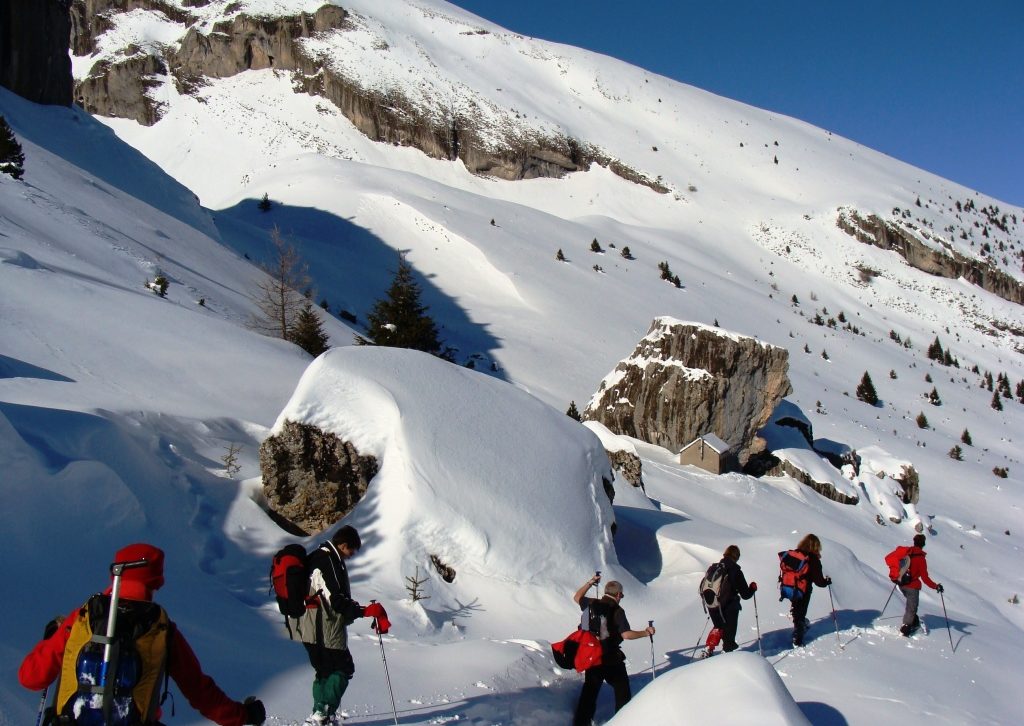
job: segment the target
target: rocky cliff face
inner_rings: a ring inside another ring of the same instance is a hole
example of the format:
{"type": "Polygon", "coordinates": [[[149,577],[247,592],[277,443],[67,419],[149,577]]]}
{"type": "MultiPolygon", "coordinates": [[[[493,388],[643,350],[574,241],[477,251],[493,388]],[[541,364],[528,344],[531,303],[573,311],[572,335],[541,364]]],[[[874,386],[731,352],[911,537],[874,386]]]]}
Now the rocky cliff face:
{"type": "Polygon", "coordinates": [[[151,10],[186,28],[179,43],[149,50],[150,61],[137,58],[138,49],[126,48],[117,60],[98,64],[75,90],[76,98],[90,112],[131,119],[150,125],[159,120],[162,110],[147,94],[162,74],[169,73],[182,94],[203,86],[202,78],[222,78],[249,70],[273,68],[293,73],[296,91],[322,96],[334,104],[361,132],[375,141],[416,148],[436,159],[461,160],[471,172],[511,180],[561,176],[599,163],[625,179],[663,193],[669,190],[657,180],[627,166],[592,145],[563,134],[516,128],[496,128],[469,112],[456,114],[432,107],[421,107],[395,90],[367,89],[335,69],[329,59],[307,51],[301,41],[325,34],[350,31],[349,14],[341,7],[326,4],[314,12],[284,17],[255,17],[240,13],[213,24],[212,29],[201,25],[187,7],[207,4],[197,0],[180,7],[163,0],[74,0],[73,14],[75,55],[87,55],[97,50],[97,38],[112,27],[113,13],[136,9],[151,10]]]}
{"type": "Polygon", "coordinates": [[[0,85],[31,101],[42,104],[70,105],[72,101],[72,77],[69,44],[71,29],[69,9],[72,0],[0,0],[0,85]]]}
{"type": "Polygon", "coordinates": [[[905,226],[884,220],[873,214],[865,216],[854,210],[842,209],[837,219],[837,226],[860,242],[896,252],[912,266],[929,274],[955,279],[962,277],[972,283],[1009,301],[1024,305],[1024,285],[989,262],[970,258],[943,244],[925,230],[919,230],[920,237],[905,226]]]}
{"type": "Polygon", "coordinates": [[[700,435],[711,432],[738,448],[739,462],[744,463],[754,444],[754,435],[768,420],[779,401],[792,390],[788,377],[788,351],[750,338],[727,333],[712,327],[665,318],[658,318],[630,357],[622,361],[602,383],[583,414],[584,419],[599,421],[613,432],[634,437],[677,451],[700,435]]]}
{"type": "Polygon", "coordinates": [[[369,482],[376,474],[379,468],[375,457],[361,455],[351,444],[315,427],[288,421],[279,434],[268,437],[261,446],[259,455],[264,493],[271,511],[290,529],[304,535],[322,531],[349,513],[365,494],[369,482]]]}

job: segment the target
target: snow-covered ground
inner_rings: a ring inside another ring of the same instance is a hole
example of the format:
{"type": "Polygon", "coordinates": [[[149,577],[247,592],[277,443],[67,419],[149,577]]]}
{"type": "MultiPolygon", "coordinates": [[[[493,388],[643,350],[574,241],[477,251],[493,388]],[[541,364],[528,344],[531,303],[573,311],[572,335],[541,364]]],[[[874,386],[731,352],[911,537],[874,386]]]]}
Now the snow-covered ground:
{"type": "MultiPolygon", "coordinates": [[[[911,269],[892,253],[861,245],[836,228],[837,209],[845,204],[888,217],[896,205],[940,229],[957,223],[954,199],[1024,213],[798,122],[742,106],[595,55],[508,34],[437,0],[350,3],[386,39],[399,68],[458,56],[435,74],[545,124],[572,130],[674,189],[662,196],[599,167],[561,179],[503,182],[469,175],[461,164],[428,159],[415,150],[372,144],[323,100],[293,93],[288,75],[261,70],[211,82],[200,101],[163,86],[169,114],[151,129],[59,108],[37,108],[0,89],[0,108],[26,149],[24,181],[0,175],[0,524],[7,551],[5,584],[18,602],[0,617],[0,724],[30,723],[39,697],[18,687],[14,672],[47,621],[103,586],[111,553],[129,541],[148,540],[168,551],[167,584],[159,596],[218,682],[235,697],[258,693],[278,725],[306,716],[310,673],[303,650],[289,641],[265,592],[269,556],[289,539],[262,511],[257,449],[283,412],[324,382],[303,352],[245,328],[274,224],[303,251],[321,297],[362,320],[389,282],[398,249],[406,250],[445,340],[481,373],[430,362],[410,373],[406,353],[356,349],[331,352],[316,365],[351,383],[344,406],[323,401],[317,411],[345,431],[360,431],[387,462],[353,515],[367,545],[352,563],[354,595],[383,601],[395,625],[383,643],[402,723],[559,724],[567,723],[582,679],[554,667],[547,644],[566,635],[579,617],[570,595],[597,568],[625,583],[624,606],[635,627],[655,620],[654,673],[649,641],[625,643],[636,700],[614,723],[685,723],[705,716],[707,703],[728,704],[726,722],[852,724],[926,719],[939,723],[1012,723],[1018,719],[1024,613],[1013,597],[1024,593],[1020,559],[1023,405],[1009,398],[997,413],[971,367],[1024,380],[1019,337],[991,326],[993,320],[1024,330],[1023,310],[963,281],[942,280],[911,269]],[[561,416],[572,399],[582,408],[604,376],[662,315],[715,324],[789,349],[794,393],[788,400],[813,424],[816,448],[862,453],[858,506],[832,503],[788,478],[715,477],[677,465],[670,451],[600,432],[605,448],[636,451],[643,459],[645,491],[617,479],[613,512],[596,511],[560,541],[551,524],[577,502],[561,482],[599,473],[603,462],[566,458],[597,450],[598,437],[561,416]],[[690,664],[706,621],[694,591],[703,571],[731,542],[740,545],[744,572],[763,587],[741,614],[742,653],[690,664]],[[921,597],[926,633],[906,641],[897,634],[899,595],[880,613],[890,589],[881,557],[911,537],[916,516],[928,527],[931,573],[945,584],[950,633],[934,592],[921,597]],[[783,605],[773,596],[777,556],[809,531],[821,536],[837,614],[834,624],[827,590],[814,594],[808,645],[794,652],[783,605]],[[467,560],[450,585],[431,572],[427,600],[413,605],[401,584],[423,562],[424,542],[467,560]],[[907,461],[920,473],[921,501],[911,513],[891,498],[891,470],[907,461]],[[924,352],[937,335],[962,367],[936,366],[924,352]],[[869,407],[852,393],[867,369],[882,403],[869,407]],[[221,460],[231,444],[241,445],[241,472],[229,479],[221,460]],[[961,463],[946,456],[966,428],[972,436],[961,463]],[[680,290],[658,279],[661,260],[683,279],[680,290]],[[144,287],[159,273],[171,281],[166,299],[144,287]],[[618,526],[612,549],[600,519],[613,514],[618,526]],[[264,192],[276,203],[269,214],[255,208],[264,192]],[[880,273],[863,283],[856,263],[880,273]],[[490,35],[462,35],[466,27],[487,27],[490,35]],[[848,324],[814,325],[842,313],[848,324]],[[935,385],[943,405],[924,398],[935,385]]],[[[391,707],[377,638],[363,621],[352,628],[357,674],[342,704],[354,723],[389,723],[391,707]]],[[[142,15],[118,30],[172,43],[176,33],[142,15]]],[[[348,347],[358,330],[329,315],[324,321],[335,345],[348,347]]],[[[1020,279],[1020,231],[1005,237],[1008,271],[1020,279]]],[[[179,697],[174,724],[202,722],[179,697]]],[[[611,718],[610,695],[604,692],[597,717],[611,718]]]]}

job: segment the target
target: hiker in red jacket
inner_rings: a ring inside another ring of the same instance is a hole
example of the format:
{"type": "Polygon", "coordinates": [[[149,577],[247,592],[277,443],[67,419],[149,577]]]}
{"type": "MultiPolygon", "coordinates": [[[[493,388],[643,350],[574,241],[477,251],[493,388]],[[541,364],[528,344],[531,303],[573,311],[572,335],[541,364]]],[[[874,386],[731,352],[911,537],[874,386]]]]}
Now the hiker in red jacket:
{"type": "Polygon", "coordinates": [[[909,578],[906,583],[899,586],[906,600],[906,606],[900,630],[902,635],[909,636],[920,627],[920,622],[917,614],[922,581],[931,588],[941,593],[945,590],[942,585],[936,583],[929,577],[925,549],[926,537],[922,534],[915,534],[912,546],[907,553],[910,558],[910,564],[907,574],[909,578]]]}
{"type": "MultiPolygon", "coordinates": [[[[266,713],[262,702],[251,697],[243,703],[232,701],[202,669],[190,645],[162,608],[153,601],[153,593],[163,585],[164,551],[151,545],[140,543],[127,546],[116,553],[114,564],[145,561],[145,565],[122,571],[116,630],[118,634],[130,632],[137,637],[119,642],[120,659],[139,667],[129,675],[131,667],[117,668],[113,693],[114,708],[135,708],[131,723],[156,724],[160,716],[160,688],[166,688],[162,674],[165,668],[189,703],[206,718],[222,726],[239,726],[264,723],[266,713]]],[[[89,641],[95,622],[99,632],[104,632],[111,591],[109,587],[104,594],[94,596],[84,605],[74,610],[58,624],[55,620],[48,625],[44,637],[23,660],[18,673],[20,683],[29,690],[42,691],[59,678],[54,714],[49,715],[47,723],[78,723],[83,703],[89,704],[94,695],[86,690],[95,683],[95,673],[85,673],[91,658],[103,650],[89,641]]]]}

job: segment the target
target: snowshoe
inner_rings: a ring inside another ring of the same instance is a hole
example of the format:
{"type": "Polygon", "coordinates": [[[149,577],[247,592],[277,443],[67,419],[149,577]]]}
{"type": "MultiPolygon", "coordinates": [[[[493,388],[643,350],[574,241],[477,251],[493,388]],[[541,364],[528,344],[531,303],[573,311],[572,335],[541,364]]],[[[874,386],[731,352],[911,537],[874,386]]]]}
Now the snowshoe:
{"type": "Polygon", "coordinates": [[[713,648],[705,647],[699,651],[698,659],[704,659],[712,657],[715,653],[713,648]]]}
{"type": "Polygon", "coordinates": [[[909,637],[918,631],[920,627],[920,622],[912,625],[901,625],[900,630],[901,635],[905,637],[909,637]]]}

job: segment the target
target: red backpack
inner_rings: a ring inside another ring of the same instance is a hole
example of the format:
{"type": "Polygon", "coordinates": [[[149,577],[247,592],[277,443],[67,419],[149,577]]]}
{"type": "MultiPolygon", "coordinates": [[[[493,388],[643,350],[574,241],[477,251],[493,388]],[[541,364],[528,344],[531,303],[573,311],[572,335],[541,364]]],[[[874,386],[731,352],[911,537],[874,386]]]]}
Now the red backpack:
{"type": "Polygon", "coordinates": [[[788,599],[795,603],[803,599],[806,595],[808,584],[809,556],[798,550],[789,550],[778,553],[780,564],[780,573],[779,577],[780,589],[780,600],[788,599]]]}
{"type": "Polygon", "coordinates": [[[889,577],[892,582],[902,585],[908,584],[912,579],[909,571],[911,562],[911,547],[905,546],[899,546],[885,556],[885,562],[889,568],[889,577]]]}
{"type": "Polygon", "coordinates": [[[580,672],[601,665],[603,661],[603,649],[600,641],[614,636],[609,624],[609,618],[614,613],[614,609],[608,612],[594,613],[593,602],[581,615],[581,623],[577,630],[562,641],[551,645],[555,662],[561,667],[567,669],[571,667],[580,672]]]}
{"type": "Polygon", "coordinates": [[[580,672],[602,664],[602,650],[600,642],[596,635],[587,630],[577,629],[562,641],[555,643],[551,645],[554,660],[559,667],[566,669],[573,668],[580,672]]]}
{"type": "Polygon", "coordinates": [[[280,550],[274,555],[269,573],[271,585],[270,590],[276,597],[279,610],[284,616],[296,618],[301,617],[307,609],[307,598],[309,586],[309,576],[306,551],[302,545],[290,544],[280,550]]]}

